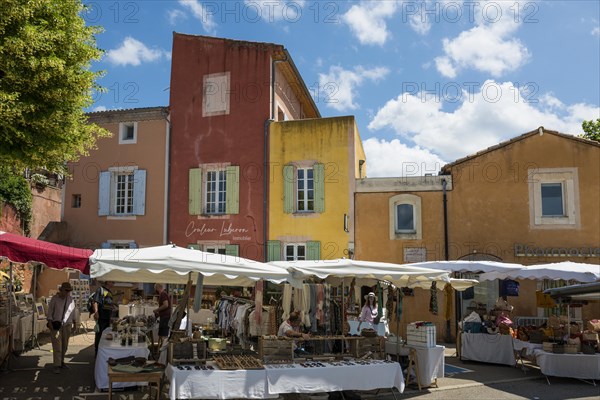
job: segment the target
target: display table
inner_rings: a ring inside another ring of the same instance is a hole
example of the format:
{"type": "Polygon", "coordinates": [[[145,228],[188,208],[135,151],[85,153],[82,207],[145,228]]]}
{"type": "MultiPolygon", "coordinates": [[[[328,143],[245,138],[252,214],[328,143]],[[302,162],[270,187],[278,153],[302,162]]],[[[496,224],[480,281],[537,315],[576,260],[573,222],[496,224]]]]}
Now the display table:
{"type": "Polygon", "coordinates": [[[278,395],[268,395],[266,369],[254,370],[219,370],[215,363],[210,362],[206,364],[212,366],[214,370],[196,370],[192,365],[191,370],[181,369],[169,364],[166,369],[166,376],[170,383],[169,394],[169,399],[190,399],[194,398],[215,399],[247,398],[251,399],[278,398],[278,395]]]}
{"type": "Polygon", "coordinates": [[[24,350],[25,345],[29,339],[33,336],[37,337],[38,334],[48,330],[46,326],[47,322],[45,318],[41,319],[37,319],[37,315],[32,313],[13,317],[12,318],[12,336],[14,341],[13,346],[13,350],[18,351],[24,350]],[[32,324],[34,316],[36,318],[35,323],[32,324]],[[32,329],[35,329],[35,331],[32,336],[32,329]]]}
{"type": "Polygon", "coordinates": [[[387,354],[391,354],[403,356],[409,356],[410,349],[414,349],[417,356],[419,382],[421,386],[428,387],[437,382],[437,378],[443,378],[444,376],[445,359],[444,355],[445,347],[438,345],[432,348],[410,345],[396,345],[395,338],[389,338],[385,344],[385,351],[387,354]]]}
{"type": "Polygon", "coordinates": [[[593,355],[583,354],[558,354],[550,353],[536,348],[533,353],[537,364],[543,374],[549,376],[564,377],[582,379],[587,379],[600,380],[600,354],[597,353],[593,355]]]}
{"type": "Polygon", "coordinates": [[[151,372],[128,373],[113,371],[112,367],[108,366],[109,392],[109,400],[112,400],[112,389],[114,383],[122,382],[153,383],[157,384],[157,395],[156,399],[159,400],[161,393],[161,382],[163,371],[151,372]]]}
{"type": "Polygon", "coordinates": [[[521,349],[526,348],[526,355],[528,356],[533,355],[534,351],[534,350],[543,348],[543,344],[539,344],[522,341],[518,339],[513,339],[513,347],[515,351],[519,352],[521,349]]]}
{"type": "Polygon", "coordinates": [[[369,360],[367,365],[341,365],[341,363],[322,363],[325,367],[304,367],[299,364],[280,364],[266,365],[265,369],[251,370],[219,370],[215,363],[209,362],[213,370],[197,370],[191,365],[189,369],[181,369],[169,364],[166,369],[166,376],[170,383],[169,399],[190,399],[194,398],[213,399],[249,398],[257,399],[277,398],[284,393],[317,393],[347,390],[370,390],[384,388],[395,388],[400,392],[404,392],[404,381],[400,365],[394,362],[390,363],[379,360],[369,360]]]}
{"type": "MultiPolygon", "coordinates": [[[[119,340],[106,340],[106,333],[112,333],[111,328],[107,328],[103,333],[99,345],[95,365],[95,377],[96,387],[101,390],[109,388],[108,369],[108,358],[117,359],[130,356],[147,358],[150,352],[146,342],[138,343],[134,343],[131,345],[122,346],[119,340]]],[[[131,386],[135,386],[136,382],[116,382],[112,388],[119,388],[131,386]]]]}
{"type": "Polygon", "coordinates": [[[365,365],[356,364],[355,361],[349,361],[354,365],[345,365],[341,362],[321,362],[326,367],[303,367],[299,364],[287,365],[273,365],[267,366],[268,394],[297,393],[313,393],[330,392],[346,390],[369,390],[385,388],[395,388],[402,394],[405,385],[400,364],[396,362],[387,362],[380,360],[368,360],[365,365]]]}
{"type": "Polygon", "coordinates": [[[461,342],[461,349],[460,356],[461,360],[466,360],[514,366],[516,362],[514,351],[513,338],[509,335],[474,333],[467,333],[463,332],[460,334],[461,342]]]}

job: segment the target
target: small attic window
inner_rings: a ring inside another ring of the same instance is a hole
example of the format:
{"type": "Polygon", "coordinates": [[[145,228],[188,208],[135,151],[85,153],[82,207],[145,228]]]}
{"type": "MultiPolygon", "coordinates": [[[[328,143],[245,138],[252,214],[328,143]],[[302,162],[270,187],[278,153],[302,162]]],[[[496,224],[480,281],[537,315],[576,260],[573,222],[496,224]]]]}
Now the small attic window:
{"type": "Polygon", "coordinates": [[[137,142],[137,122],[123,122],[119,124],[119,144],[129,144],[137,142]]]}

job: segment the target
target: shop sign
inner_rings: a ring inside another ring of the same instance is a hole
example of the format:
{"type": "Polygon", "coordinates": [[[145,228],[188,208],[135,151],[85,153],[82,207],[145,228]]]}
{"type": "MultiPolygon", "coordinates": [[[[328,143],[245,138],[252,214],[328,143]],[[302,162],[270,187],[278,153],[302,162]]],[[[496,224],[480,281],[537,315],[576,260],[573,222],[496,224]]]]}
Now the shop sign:
{"type": "Polygon", "coordinates": [[[545,247],[544,248],[540,247],[532,246],[521,244],[514,244],[514,255],[517,257],[600,257],[600,247],[545,247]]]}
{"type": "Polygon", "coordinates": [[[217,236],[222,237],[230,236],[232,240],[242,241],[245,240],[251,240],[251,237],[246,235],[249,231],[248,229],[244,228],[234,227],[232,223],[223,221],[220,228],[211,227],[204,223],[200,226],[196,225],[195,221],[190,221],[187,226],[185,232],[186,237],[189,237],[193,235],[199,235],[200,237],[209,236],[213,238],[217,236]]]}
{"type": "Polygon", "coordinates": [[[426,261],[426,248],[405,248],[403,249],[404,257],[404,263],[413,263],[422,262],[426,261]]]}

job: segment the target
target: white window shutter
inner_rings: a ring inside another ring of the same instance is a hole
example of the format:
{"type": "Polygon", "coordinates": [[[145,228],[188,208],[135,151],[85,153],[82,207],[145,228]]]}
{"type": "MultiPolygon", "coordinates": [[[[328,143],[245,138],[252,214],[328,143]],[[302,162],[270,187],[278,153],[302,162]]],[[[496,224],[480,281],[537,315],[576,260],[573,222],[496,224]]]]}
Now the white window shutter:
{"type": "Polygon", "coordinates": [[[145,198],[146,176],[146,170],[134,170],[134,202],[133,215],[145,215],[145,198]]]}
{"type": "Polygon", "coordinates": [[[111,173],[108,171],[104,171],[100,173],[99,180],[99,192],[98,215],[101,216],[105,216],[109,215],[110,209],[110,183],[111,173]]]}

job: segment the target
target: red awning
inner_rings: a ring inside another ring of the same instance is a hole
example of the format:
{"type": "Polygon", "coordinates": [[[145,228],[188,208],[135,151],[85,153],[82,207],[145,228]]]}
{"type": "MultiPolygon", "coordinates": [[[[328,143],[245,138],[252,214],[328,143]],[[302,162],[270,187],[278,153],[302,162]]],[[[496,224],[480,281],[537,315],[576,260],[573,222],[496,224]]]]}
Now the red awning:
{"type": "Polygon", "coordinates": [[[70,247],[48,242],[25,237],[9,233],[0,232],[0,257],[5,257],[14,262],[25,263],[30,262],[40,262],[51,268],[58,269],[71,268],[79,270],[85,274],[89,274],[89,258],[93,252],[93,250],[70,247]]]}

